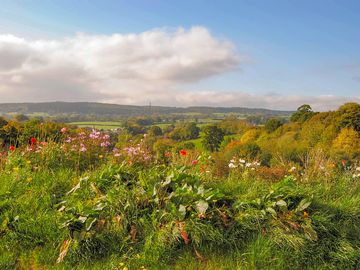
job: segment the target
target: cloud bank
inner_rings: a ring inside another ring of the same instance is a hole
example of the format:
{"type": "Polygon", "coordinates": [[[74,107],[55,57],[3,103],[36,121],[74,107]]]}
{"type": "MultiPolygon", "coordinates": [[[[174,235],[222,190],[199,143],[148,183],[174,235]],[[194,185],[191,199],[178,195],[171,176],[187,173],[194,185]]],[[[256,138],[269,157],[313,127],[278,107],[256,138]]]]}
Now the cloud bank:
{"type": "Polygon", "coordinates": [[[262,107],[288,109],[293,109],[301,103],[318,103],[320,107],[327,103],[332,109],[350,98],[328,96],[324,97],[281,96],[275,95],[254,95],[242,92],[206,91],[187,91],[188,84],[237,69],[245,62],[237,52],[231,42],[214,37],[205,27],[193,27],[187,30],[181,28],[174,30],[156,29],[138,34],[89,35],[83,34],[59,40],[29,40],[11,35],[0,35],[0,102],[83,101],[111,102],[122,104],[145,104],[150,101],[157,105],[190,106],[195,105],[262,107]]]}

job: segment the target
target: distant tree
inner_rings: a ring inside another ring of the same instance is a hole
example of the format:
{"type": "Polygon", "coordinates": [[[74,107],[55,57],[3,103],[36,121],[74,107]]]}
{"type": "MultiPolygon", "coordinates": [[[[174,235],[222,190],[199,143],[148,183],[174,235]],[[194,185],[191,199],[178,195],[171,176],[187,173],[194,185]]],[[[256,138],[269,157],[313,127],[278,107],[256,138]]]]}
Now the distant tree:
{"type": "Polygon", "coordinates": [[[29,117],[23,114],[18,114],[14,116],[14,120],[20,122],[24,122],[29,120],[29,117]]]}
{"type": "Polygon", "coordinates": [[[265,124],[265,128],[267,132],[271,133],[275,131],[277,129],[283,125],[282,121],[278,120],[280,119],[274,118],[272,118],[268,120],[267,121],[265,124]]]}
{"type": "Polygon", "coordinates": [[[197,127],[196,123],[190,122],[184,122],[186,123],[181,123],[175,126],[174,130],[168,135],[174,140],[180,141],[181,140],[189,140],[198,138],[200,132],[200,128],[198,127],[197,127]]]}
{"type": "Polygon", "coordinates": [[[142,126],[134,123],[132,122],[127,122],[129,121],[125,122],[123,126],[126,131],[132,135],[145,134],[146,132],[146,131],[145,127],[142,126]]]}
{"type": "Polygon", "coordinates": [[[310,105],[306,104],[303,104],[298,108],[296,112],[292,114],[290,120],[293,122],[298,122],[302,123],[309,119],[316,114],[312,109],[310,105]]]}
{"type": "Polygon", "coordinates": [[[148,134],[149,136],[154,137],[160,136],[163,135],[162,129],[158,126],[153,126],[149,129],[148,134]]]}
{"type": "Polygon", "coordinates": [[[215,125],[209,125],[211,126],[207,126],[203,129],[204,135],[204,137],[202,142],[205,149],[212,152],[217,151],[218,151],[222,142],[224,138],[224,131],[220,128],[215,125]]]}

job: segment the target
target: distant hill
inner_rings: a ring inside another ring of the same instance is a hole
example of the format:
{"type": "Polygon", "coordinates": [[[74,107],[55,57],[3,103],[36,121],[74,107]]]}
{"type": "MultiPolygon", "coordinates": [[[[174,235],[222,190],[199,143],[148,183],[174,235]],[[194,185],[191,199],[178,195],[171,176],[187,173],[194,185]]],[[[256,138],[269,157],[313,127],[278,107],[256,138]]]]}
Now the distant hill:
{"type": "Polygon", "coordinates": [[[289,111],[283,111],[255,108],[233,107],[176,107],[154,106],[140,106],[124,105],[90,102],[46,102],[42,103],[4,103],[0,104],[0,114],[6,115],[15,113],[28,115],[43,114],[51,117],[76,115],[80,116],[84,116],[95,119],[106,119],[123,118],[137,116],[159,115],[180,114],[232,114],[230,113],[247,115],[288,116],[293,112],[289,111]]]}

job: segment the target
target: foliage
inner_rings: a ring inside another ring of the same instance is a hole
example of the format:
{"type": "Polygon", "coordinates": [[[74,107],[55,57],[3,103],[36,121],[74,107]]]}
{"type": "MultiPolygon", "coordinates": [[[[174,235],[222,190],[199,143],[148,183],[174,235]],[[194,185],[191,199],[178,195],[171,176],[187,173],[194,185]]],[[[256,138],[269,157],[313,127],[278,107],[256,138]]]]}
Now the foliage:
{"type": "Polygon", "coordinates": [[[273,132],[277,129],[282,126],[283,122],[278,119],[274,118],[269,119],[265,124],[265,127],[266,131],[270,132],[269,133],[273,132]]]}
{"type": "Polygon", "coordinates": [[[300,106],[295,113],[291,115],[291,121],[295,122],[299,122],[302,123],[309,119],[313,116],[315,115],[315,114],[312,109],[310,105],[306,104],[304,104],[300,106]]]}
{"type": "Polygon", "coordinates": [[[206,126],[203,130],[204,135],[202,143],[206,150],[210,151],[211,152],[218,151],[223,140],[225,135],[223,130],[217,126],[215,125],[209,125],[211,126],[206,126]]]}

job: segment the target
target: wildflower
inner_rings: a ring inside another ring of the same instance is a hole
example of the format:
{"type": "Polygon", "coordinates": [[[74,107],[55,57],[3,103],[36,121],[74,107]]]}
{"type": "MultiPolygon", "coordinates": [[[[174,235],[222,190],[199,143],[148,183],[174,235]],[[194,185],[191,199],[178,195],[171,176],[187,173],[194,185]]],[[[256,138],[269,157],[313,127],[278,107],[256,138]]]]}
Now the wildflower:
{"type": "Polygon", "coordinates": [[[245,164],[247,162],[243,159],[239,159],[239,162],[243,164],[245,164]]]}
{"type": "Polygon", "coordinates": [[[356,169],[356,171],[360,171],[360,167],[356,167],[355,171],[356,169]]]}
{"type": "Polygon", "coordinates": [[[41,146],[46,146],[47,142],[43,141],[40,142],[41,146]]]}
{"type": "Polygon", "coordinates": [[[205,213],[201,213],[197,216],[201,219],[205,219],[206,217],[205,213]]]}
{"type": "Polygon", "coordinates": [[[113,149],[114,157],[118,157],[121,156],[120,151],[119,153],[119,149],[115,148],[113,149]]]}
{"type": "Polygon", "coordinates": [[[192,163],[192,165],[197,165],[198,164],[198,160],[193,160],[192,163]]]}
{"type": "Polygon", "coordinates": [[[100,132],[94,129],[92,129],[92,133],[88,136],[92,139],[98,139],[100,136],[100,132]]]}
{"type": "Polygon", "coordinates": [[[294,172],[296,169],[296,167],[294,166],[288,170],[290,171],[288,172],[294,172]]]}
{"type": "Polygon", "coordinates": [[[11,145],[9,148],[10,151],[15,151],[15,146],[11,145]]]}
{"type": "Polygon", "coordinates": [[[229,163],[228,167],[229,165],[229,168],[236,168],[237,166],[233,163],[229,163]]]}
{"type": "Polygon", "coordinates": [[[104,140],[109,140],[110,139],[110,135],[106,134],[102,137],[104,140]]]}
{"type": "Polygon", "coordinates": [[[67,132],[67,128],[66,127],[62,127],[64,128],[61,128],[60,132],[63,133],[63,134],[67,132]]]}
{"type": "Polygon", "coordinates": [[[180,155],[185,156],[186,156],[187,153],[186,150],[182,150],[184,149],[180,150],[180,155]]]}
{"type": "Polygon", "coordinates": [[[169,157],[170,155],[171,154],[167,151],[166,150],[163,154],[164,157],[169,157]]]}
{"type": "Polygon", "coordinates": [[[80,150],[79,148],[80,152],[86,152],[87,150],[87,149],[84,144],[81,143],[80,146],[80,150]]]}
{"type": "Polygon", "coordinates": [[[36,145],[37,141],[38,140],[34,137],[33,136],[30,140],[32,146],[36,145]]]}
{"type": "Polygon", "coordinates": [[[108,141],[104,141],[106,142],[101,142],[100,146],[103,147],[107,147],[111,145],[112,144],[108,141]]]}

